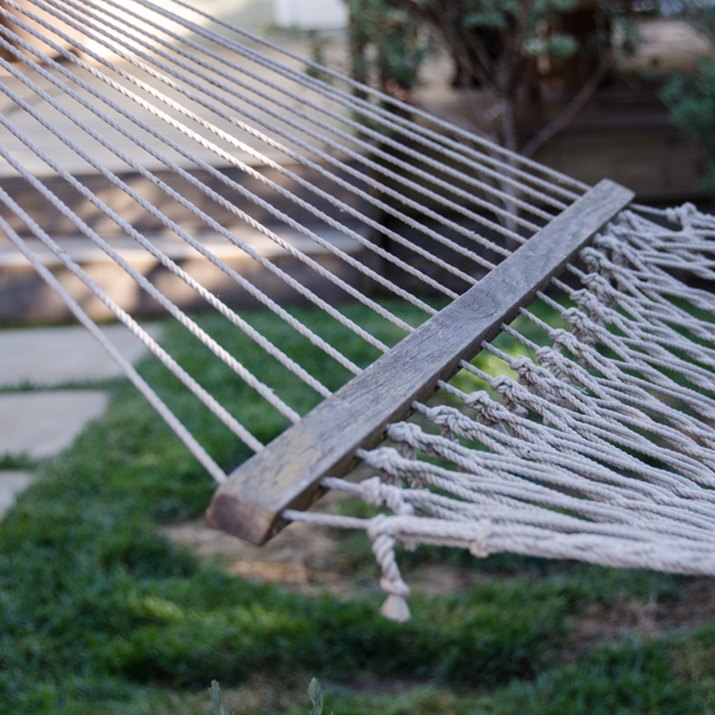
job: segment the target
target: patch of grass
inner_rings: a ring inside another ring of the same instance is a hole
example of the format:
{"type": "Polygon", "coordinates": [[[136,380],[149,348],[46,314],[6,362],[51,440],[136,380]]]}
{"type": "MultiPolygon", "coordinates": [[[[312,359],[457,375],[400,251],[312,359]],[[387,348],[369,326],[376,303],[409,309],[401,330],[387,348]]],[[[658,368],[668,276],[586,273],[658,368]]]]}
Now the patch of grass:
{"type": "Polygon", "coordinates": [[[676,677],[672,651],[662,642],[645,643],[633,641],[586,654],[574,664],[542,674],[532,683],[515,682],[478,702],[484,712],[507,715],[607,715],[616,712],[625,715],[647,715],[651,714],[694,715],[703,713],[693,695],[692,683],[676,677]]]}
{"type": "MultiPolygon", "coordinates": [[[[330,683],[325,690],[325,709],[340,715],[361,715],[366,712],[384,715],[429,715],[433,713],[503,715],[657,715],[701,715],[712,711],[714,701],[713,628],[709,627],[688,634],[646,642],[627,638],[613,646],[596,648],[566,665],[557,666],[539,673],[534,679],[515,678],[505,685],[486,692],[441,686],[437,683],[419,683],[385,679],[369,682],[369,687],[352,688],[330,683]]],[[[293,707],[252,710],[255,715],[298,715],[306,710],[297,705],[293,707]]]]}
{"type": "MultiPolygon", "coordinates": [[[[356,689],[334,684],[327,685],[325,693],[325,709],[340,715],[362,715],[367,712],[383,715],[431,715],[436,712],[454,715],[589,715],[701,715],[712,710],[712,695],[704,700],[697,680],[678,675],[677,651],[692,644],[689,638],[676,645],[660,641],[648,643],[626,640],[615,646],[594,650],[566,666],[559,666],[538,674],[533,680],[515,679],[506,685],[487,692],[445,687],[432,682],[424,684],[386,680],[369,683],[373,687],[356,689]]],[[[306,711],[297,702],[295,707],[252,710],[255,715],[297,715],[306,711]]]]}
{"type": "Polygon", "coordinates": [[[44,392],[49,389],[56,390],[99,390],[106,389],[121,381],[122,378],[107,378],[104,379],[70,380],[62,382],[53,382],[49,384],[45,384],[26,381],[21,382],[14,385],[10,384],[0,385],[0,394],[29,393],[44,392]]]}
{"type": "Polygon", "coordinates": [[[0,454],[0,471],[31,471],[37,466],[38,462],[26,454],[19,455],[15,454],[0,454]]]}
{"type": "MultiPolygon", "coordinates": [[[[383,595],[346,603],[326,595],[313,599],[227,575],[165,540],[156,524],[181,520],[202,512],[214,488],[199,466],[128,384],[113,383],[111,408],[62,456],[39,466],[37,479],[0,525],[0,701],[11,713],[202,713],[209,683],[216,678],[228,689],[263,672],[282,680],[297,672],[312,672],[327,683],[326,713],[472,712],[470,703],[481,702],[486,713],[525,712],[589,712],[582,710],[537,710],[561,688],[577,703],[579,688],[589,696],[582,702],[594,703],[612,672],[624,694],[632,687],[644,699],[656,676],[662,680],[647,703],[674,704],[674,713],[686,713],[679,687],[704,669],[711,642],[703,633],[700,658],[681,671],[651,646],[583,656],[576,665],[562,666],[569,644],[568,619],[587,603],[624,593],[647,600],[677,593],[676,579],[582,566],[530,572],[517,562],[462,594],[412,598],[413,621],[403,626],[386,621],[376,612],[383,595]],[[353,693],[349,685],[359,673],[424,683],[400,697],[375,697],[353,693]],[[347,696],[334,701],[336,682],[347,696]]],[[[141,367],[222,464],[234,467],[248,452],[198,411],[151,360],[141,367]]],[[[183,336],[166,331],[191,370],[198,372],[211,391],[238,404],[251,397],[219,370],[202,372],[202,354],[184,346],[183,336]]],[[[261,408],[252,408],[263,439],[282,429],[282,422],[261,408]]],[[[262,357],[242,344],[234,345],[248,364],[262,357]]],[[[264,329],[279,330],[265,314],[255,314],[264,329]]],[[[295,392],[292,402],[307,409],[311,398],[295,392]]],[[[338,371],[323,376],[336,386],[345,377],[338,371]]],[[[308,311],[299,315],[302,322],[319,319],[308,311]]],[[[321,370],[322,361],[316,356],[311,369],[321,370]]],[[[424,551],[429,558],[441,558],[436,551],[424,551]]],[[[353,359],[369,360],[366,352],[353,359]]]]}

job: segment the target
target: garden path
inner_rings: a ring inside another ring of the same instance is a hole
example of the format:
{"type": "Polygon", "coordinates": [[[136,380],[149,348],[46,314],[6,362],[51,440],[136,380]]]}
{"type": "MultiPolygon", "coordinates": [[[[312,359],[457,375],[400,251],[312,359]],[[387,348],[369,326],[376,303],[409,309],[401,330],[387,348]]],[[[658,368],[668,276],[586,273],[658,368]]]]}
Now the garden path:
{"type": "MultiPolygon", "coordinates": [[[[69,447],[89,422],[101,416],[108,404],[108,397],[101,384],[120,375],[120,371],[90,334],[82,327],[14,328],[0,331],[0,518],[12,505],[17,495],[31,483],[32,467],[40,460],[50,457],[69,447]]],[[[103,327],[123,355],[134,363],[145,353],[142,345],[120,325],[103,327]]],[[[150,327],[149,331],[156,335],[159,329],[150,327]]]]}

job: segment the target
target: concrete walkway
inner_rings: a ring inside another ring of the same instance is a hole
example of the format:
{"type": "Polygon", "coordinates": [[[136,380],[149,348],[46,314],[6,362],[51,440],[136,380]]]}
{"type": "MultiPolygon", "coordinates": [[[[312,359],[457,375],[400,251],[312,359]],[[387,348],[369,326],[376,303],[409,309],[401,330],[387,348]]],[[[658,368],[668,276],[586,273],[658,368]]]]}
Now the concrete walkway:
{"type": "MultiPolygon", "coordinates": [[[[80,326],[9,329],[0,331],[0,387],[4,389],[25,385],[42,386],[53,386],[75,383],[99,381],[121,376],[121,371],[87,330],[80,326]]],[[[110,325],[103,328],[105,334],[127,359],[134,362],[144,354],[144,348],[138,339],[121,325],[110,325]]],[[[159,332],[149,326],[148,332],[155,337],[159,332]]]]}
{"type": "MultiPolygon", "coordinates": [[[[54,327],[0,330],[0,457],[9,465],[28,459],[34,462],[53,456],[70,446],[89,422],[101,416],[108,406],[108,396],[100,389],[86,389],[81,385],[100,382],[120,375],[120,370],[88,332],[80,327],[54,327]]],[[[17,495],[31,483],[32,474],[14,469],[0,470],[0,518],[9,509],[17,495]]],[[[107,326],[104,331],[125,357],[134,362],[145,354],[144,347],[122,326],[107,326]]],[[[150,325],[149,331],[156,338],[160,330],[150,325]]]]}
{"type": "Polygon", "coordinates": [[[73,391],[55,389],[41,392],[9,393],[0,396],[0,424],[2,428],[0,435],[0,453],[12,456],[26,456],[34,460],[50,457],[71,445],[88,422],[102,415],[108,404],[107,396],[102,391],[73,391]]]}

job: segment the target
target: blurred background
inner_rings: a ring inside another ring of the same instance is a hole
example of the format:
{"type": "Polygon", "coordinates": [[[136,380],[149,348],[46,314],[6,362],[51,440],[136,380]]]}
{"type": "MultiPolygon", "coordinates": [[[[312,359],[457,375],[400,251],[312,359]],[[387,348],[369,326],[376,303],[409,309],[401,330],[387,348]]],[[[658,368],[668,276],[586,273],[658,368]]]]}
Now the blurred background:
{"type": "MultiPolygon", "coordinates": [[[[715,582],[498,554],[485,559],[429,548],[399,554],[400,566],[414,588],[412,623],[398,627],[377,614],[383,598],[367,538],[293,526],[260,550],[207,528],[203,514],[214,487],[202,469],[79,328],[45,325],[68,320],[68,312],[9,241],[0,234],[0,712],[84,714],[306,713],[309,679],[319,675],[327,693],[325,711],[337,714],[488,713],[492,715],[698,715],[715,711],[715,582]],[[221,682],[228,705],[206,693],[213,678],[221,682]]],[[[670,207],[689,200],[712,211],[715,192],[715,3],[709,1],[590,0],[201,0],[200,10],[265,37],[291,56],[291,67],[324,77],[318,65],[342,72],[405,103],[383,105],[409,115],[415,105],[588,183],[607,177],[630,187],[641,202],[670,207]]],[[[155,321],[155,307],[131,282],[21,177],[0,161],[0,182],[90,275],[134,315],[149,314],[148,332],[229,404],[246,410],[269,438],[285,426],[255,407],[256,398],[211,365],[177,325],[155,321]]],[[[112,243],[124,258],[187,310],[197,310],[193,294],[174,284],[90,205],[9,136],[1,137],[0,146],[17,152],[22,164],[112,243]]],[[[228,466],[247,456],[236,440],[216,428],[136,342],[126,343],[114,324],[102,329],[228,466]]],[[[111,183],[91,173],[6,98],[0,114],[21,124],[51,155],[71,161],[70,170],[150,238],[168,238],[111,183]]],[[[231,351],[262,368],[266,357],[230,325],[197,315],[200,324],[231,351]]],[[[196,270],[227,302],[240,299],[173,236],[165,248],[187,271],[196,270]]],[[[190,196],[216,220],[262,250],[270,243],[196,191],[190,196]]],[[[244,315],[279,344],[287,343],[285,326],[265,311],[245,310],[244,315]]],[[[154,203],[164,196],[133,169],[115,162],[121,178],[154,203]]],[[[159,205],[213,248],[219,242],[188,214],[166,201],[159,205]]],[[[254,266],[226,250],[220,258],[273,288],[254,266]]],[[[92,295],[77,290],[78,301],[96,321],[109,317],[92,295]]],[[[300,320],[324,330],[324,313],[291,306],[300,320]]],[[[323,507],[353,516],[367,515],[361,502],[345,501],[323,507]]],[[[260,193],[262,185],[224,163],[216,166],[260,193]]],[[[46,104],[25,88],[24,95],[40,117],[53,117],[46,104]]],[[[295,233],[257,213],[283,240],[296,241],[295,233]]],[[[297,268],[271,244],[266,255],[291,271],[297,268]]],[[[5,74],[0,86],[17,90],[22,82],[5,74]]],[[[310,355],[315,373],[325,373],[322,357],[310,355]]],[[[306,219],[286,202],[289,218],[306,219]]],[[[322,711],[313,685],[313,713],[322,711]]],[[[153,167],[169,184],[177,177],[153,167]]],[[[131,158],[144,155],[128,140],[131,158]]],[[[258,159],[255,168],[275,177],[258,159]]]]}
{"type": "Polygon", "coordinates": [[[633,188],[643,202],[665,205],[688,200],[706,202],[715,188],[713,161],[715,150],[715,63],[712,59],[715,8],[710,0],[688,2],[645,0],[549,0],[542,2],[467,0],[276,0],[272,7],[265,2],[244,3],[237,16],[257,29],[303,37],[314,59],[336,65],[358,79],[460,124],[590,184],[606,176],[633,188]]]}

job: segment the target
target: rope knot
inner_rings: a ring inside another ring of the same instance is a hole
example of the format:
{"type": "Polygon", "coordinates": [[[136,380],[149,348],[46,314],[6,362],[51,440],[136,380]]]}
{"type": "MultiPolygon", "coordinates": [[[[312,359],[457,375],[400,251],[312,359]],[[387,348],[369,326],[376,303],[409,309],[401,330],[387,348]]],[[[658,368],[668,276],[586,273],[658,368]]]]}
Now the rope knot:
{"type": "Polygon", "coordinates": [[[399,473],[400,473],[403,459],[395,449],[388,447],[382,447],[363,453],[361,457],[368,466],[383,472],[386,476],[394,479],[399,482],[399,473]]]}
{"type": "Polygon", "coordinates": [[[495,400],[484,390],[480,390],[469,394],[463,399],[466,405],[478,412],[478,417],[480,421],[486,424],[496,424],[504,421],[505,414],[508,414],[507,410],[500,403],[495,400]]]}
{"type": "Polygon", "coordinates": [[[549,372],[539,365],[535,364],[530,358],[523,357],[511,361],[510,366],[517,372],[520,383],[530,388],[543,388],[550,378],[549,372]]]}
{"type": "Polygon", "coordinates": [[[594,244],[598,249],[607,252],[603,254],[603,260],[598,263],[598,267],[602,269],[609,266],[612,262],[622,266],[625,262],[625,252],[626,244],[624,240],[625,236],[619,236],[617,232],[606,234],[601,234],[596,237],[594,244]]]}
{"type": "Polygon", "coordinates": [[[563,317],[569,322],[572,327],[572,332],[578,340],[589,343],[593,342],[593,321],[588,315],[578,308],[573,307],[563,311],[563,317]]]}
{"type": "Polygon", "coordinates": [[[440,433],[442,437],[451,441],[456,441],[455,434],[459,434],[464,418],[457,410],[445,406],[441,406],[434,409],[432,413],[434,423],[440,427],[440,433]]]}
{"type": "Polygon", "coordinates": [[[360,483],[360,494],[366,503],[379,508],[385,506],[398,515],[410,515],[414,514],[414,510],[411,504],[405,499],[404,492],[401,488],[391,485],[383,483],[379,477],[376,476],[365,480],[360,483]]]}
{"type": "Polygon", "coordinates": [[[574,292],[573,297],[574,299],[583,311],[587,311],[593,315],[601,317],[603,310],[603,304],[593,292],[583,289],[574,292]]]}
{"type": "Polygon", "coordinates": [[[507,376],[498,376],[490,381],[490,386],[502,396],[508,410],[502,405],[497,404],[502,410],[499,414],[499,421],[509,421],[512,412],[518,415],[525,415],[528,411],[521,405],[521,401],[523,401],[524,391],[522,386],[507,376]]]}
{"type": "Polygon", "coordinates": [[[581,280],[584,285],[598,298],[602,300],[609,292],[610,285],[604,277],[603,275],[596,273],[590,273],[583,276],[581,280]]]}
{"type": "Polygon", "coordinates": [[[677,224],[686,229],[691,228],[691,219],[698,214],[698,210],[692,203],[688,202],[680,206],[669,208],[665,211],[667,220],[672,223],[677,224]]]}
{"type": "Polygon", "coordinates": [[[554,346],[545,346],[539,347],[536,351],[536,355],[538,362],[553,372],[565,372],[566,359],[559,351],[558,346],[555,342],[554,346]]]}
{"type": "Polygon", "coordinates": [[[592,247],[589,247],[582,250],[580,254],[580,257],[588,268],[592,270],[599,270],[610,264],[608,257],[602,252],[592,247]]]}
{"type": "Polygon", "coordinates": [[[360,482],[359,487],[360,491],[360,495],[367,504],[378,507],[382,505],[383,501],[382,496],[382,482],[379,477],[376,476],[360,482]]]}
{"type": "Polygon", "coordinates": [[[404,422],[399,422],[390,425],[386,431],[387,437],[393,442],[406,445],[412,448],[419,447],[422,431],[420,427],[414,423],[404,422]]]}
{"type": "Polygon", "coordinates": [[[548,333],[549,337],[553,342],[554,347],[558,349],[564,348],[568,350],[577,357],[582,347],[582,342],[571,332],[564,329],[558,328],[552,330],[548,333]]]}
{"type": "MultiPolygon", "coordinates": [[[[434,425],[440,428],[440,435],[446,439],[453,441],[453,428],[458,426],[460,414],[455,414],[455,409],[442,405],[438,405],[434,407],[423,407],[421,410],[422,414],[434,425]]],[[[421,434],[429,440],[431,436],[425,435],[422,431],[421,434]]]]}
{"type": "Polygon", "coordinates": [[[621,241],[612,234],[599,234],[594,240],[593,246],[604,249],[612,252],[616,254],[620,253],[622,245],[621,241]]]}

